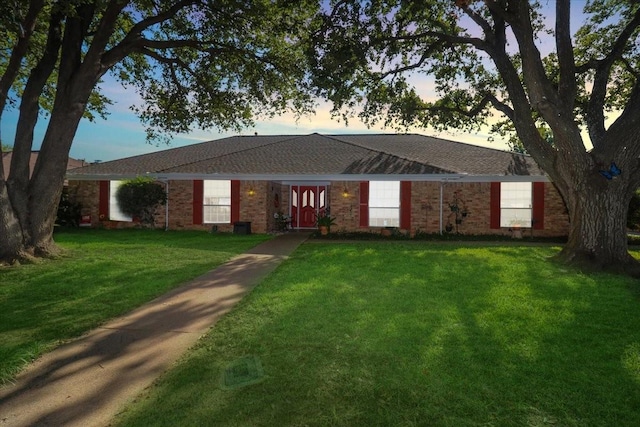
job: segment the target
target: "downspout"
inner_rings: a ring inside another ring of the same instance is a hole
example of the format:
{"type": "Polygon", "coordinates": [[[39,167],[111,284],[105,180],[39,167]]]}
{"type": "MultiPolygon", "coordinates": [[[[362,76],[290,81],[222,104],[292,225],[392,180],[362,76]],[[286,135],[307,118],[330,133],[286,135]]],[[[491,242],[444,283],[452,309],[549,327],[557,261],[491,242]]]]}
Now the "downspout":
{"type": "Polygon", "coordinates": [[[440,184],[440,190],[439,211],[439,234],[442,235],[443,233],[443,182],[441,179],[440,184]]]}
{"type": "Polygon", "coordinates": [[[166,200],[165,207],[165,231],[169,231],[169,180],[168,180],[166,181],[165,182],[165,190],[167,198],[166,200]]]}

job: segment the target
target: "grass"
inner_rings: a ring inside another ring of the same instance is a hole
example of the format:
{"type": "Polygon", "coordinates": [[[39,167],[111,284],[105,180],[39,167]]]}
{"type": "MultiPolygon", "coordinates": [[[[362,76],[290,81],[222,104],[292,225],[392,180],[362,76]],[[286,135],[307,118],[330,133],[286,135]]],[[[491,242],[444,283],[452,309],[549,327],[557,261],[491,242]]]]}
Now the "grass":
{"type": "Polygon", "coordinates": [[[89,230],[82,229],[56,233],[55,240],[66,252],[61,259],[16,267],[0,267],[0,384],[10,379],[29,361],[63,341],[79,335],[109,319],[124,313],[148,301],[185,281],[201,274],[268,238],[263,235],[239,236],[186,231],[172,232],[141,230],[89,230]]]}
{"type": "Polygon", "coordinates": [[[311,243],[304,245],[272,275],[217,324],[179,364],[118,417],[119,426],[209,425],[224,426],[480,426],[601,426],[640,425],[640,286],[630,278],[605,274],[584,275],[547,261],[559,249],[547,246],[505,246],[498,244],[473,244],[386,242],[337,243],[311,243]],[[235,361],[250,356],[259,359],[266,378],[259,382],[235,390],[221,387],[222,372],[235,361]]]}

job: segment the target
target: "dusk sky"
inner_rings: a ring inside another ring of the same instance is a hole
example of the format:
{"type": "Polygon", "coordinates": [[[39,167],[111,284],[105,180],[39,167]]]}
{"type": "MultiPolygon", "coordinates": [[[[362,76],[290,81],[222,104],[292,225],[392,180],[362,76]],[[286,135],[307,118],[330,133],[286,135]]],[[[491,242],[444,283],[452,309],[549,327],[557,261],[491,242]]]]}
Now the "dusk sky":
{"type": "MultiPolygon", "coordinates": [[[[141,101],[134,90],[124,88],[118,83],[108,78],[102,86],[104,94],[115,102],[108,109],[110,114],[105,121],[99,118],[93,123],[86,120],[81,121],[70,152],[71,157],[88,161],[107,161],[161,150],[171,147],[178,147],[239,134],[235,132],[225,132],[214,129],[204,131],[195,129],[190,133],[175,136],[169,147],[164,144],[158,146],[147,143],[145,129],[136,116],[129,107],[141,101]]],[[[393,133],[394,129],[379,127],[369,129],[356,119],[351,119],[346,127],[344,122],[331,119],[328,105],[323,104],[318,107],[315,116],[303,117],[297,121],[293,115],[286,115],[274,118],[268,121],[257,122],[255,127],[244,129],[241,135],[252,135],[256,132],[261,135],[322,133],[327,134],[356,133],[393,133]]],[[[472,134],[456,132],[438,133],[429,129],[411,129],[412,132],[501,149],[506,149],[506,144],[498,142],[488,142],[488,133],[472,134]]],[[[18,109],[5,111],[2,118],[1,131],[3,143],[11,145],[15,136],[15,127],[18,116],[18,109]]],[[[37,125],[33,149],[38,150],[46,128],[46,118],[41,117],[37,125]]]]}
{"type": "MultiPolygon", "coordinates": [[[[71,157],[90,161],[107,161],[166,149],[168,145],[157,146],[146,142],[144,128],[129,107],[140,103],[140,98],[132,88],[125,88],[107,75],[101,86],[103,93],[115,103],[108,108],[109,114],[106,120],[98,118],[93,123],[86,120],[81,121],[70,152],[71,157]]],[[[256,132],[261,135],[288,134],[307,134],[315,132],[326,134],[357,133],[393,133],[395,129],[379,127],[369,129],[356,119],[351,119],[348,126],[330,117],[329,105],[320,103],[314,116],[300,118],[297,122],[293,115],[286,115],[274,118],[268,121],[258,121],[254,127],[245,129],[239,134],[252,135],[256,132]]],[[[507,149],[506,143],[499,140],[488,142],[488,129],[481,133],[471,134],[455,131],[438,133],[431,129],[422,129],[414,128],[411,132],[500,149],[507,149]]],[[[237,132],[223,132],[216,129],[205,131],[194,129],[191,133],[174,136],[170,147],[177,147],[237,135],[237,132]]],[[[3,143],[11,145],[14,141],[18,109],[11,109],[3,113],[0,131],[3,143]]],[[[433,83],[425,74],[412,79],[421,95],[428,99],[434,99],[433,83]]],[[[36,128],[33,150],[38,150],[46,128],[46,118],[41,117],[36,128]]],[[[583,6],[584,1],[577,1],[572,22],[574,26],[580,26],[580,12],[583,6]]],[[[541,51],[552,50],[554,45],[541,44],[541,51]]],[[[549,4],[544,5],[549,8],[549,4]]]]}

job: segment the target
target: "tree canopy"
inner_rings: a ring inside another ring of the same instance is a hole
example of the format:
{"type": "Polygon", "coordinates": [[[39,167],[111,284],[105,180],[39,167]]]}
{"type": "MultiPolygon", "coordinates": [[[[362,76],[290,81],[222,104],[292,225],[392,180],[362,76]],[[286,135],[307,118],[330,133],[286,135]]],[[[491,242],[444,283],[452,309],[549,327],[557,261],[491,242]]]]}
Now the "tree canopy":
{"type": "Polygon", "coordinates": [[[332,2],[331,7],[319,17],[319,26],[309,47],[318,94],[332,101],[335,114],[351,115],[355,110],[366,123],[382,122],[403,127],[414,125],[439,129],[453,128],[473,133],[488,124],[496,132],[506,135],[515,132],[523,147],[548,174],[562,195],[569,211],[571,231],[563,256],[567,261],[580,260],[599,265],[636,264],[627,253],[625,229],[626,208],[633,193],[640,183],[638,159],[640,155],[640,2],[627,0],[590,0],[585,3],[560,0],[553,2],[490,0],[423,1],[419,2],[342,0],[332,2]],[[605,181],[597,171],[609,168],[613,161],[624,172],[614,181],[605,181]],[[422,77],[436,82],[428,92],[418,89],[422,77]],[[579,16],[584,24],[571,23],[574,16],[579,16]]]}
{"type": "Polygon", "coordinates": [[[250,124],[257,117],[271,116],[289,110],[307,112],[314,101],[308,93],[304,55],[298,45],[317,6],[317,2],[280,0],[223,0],[212,2],[197,0],[31,0],[2,3],[0,7],[0,121],[7,108],[18,108],[19,114],[9,177],[0,167],[0,235],[7,237],[0,251],[0,261],[48,254],[55,250],[52,234],[56,208],[62,188],[69,151],[80,119],[106,114],[109,101],[99,91],[101,79],[107,72],[140,94],[145,103],[135,110],[147,126],[149,139],[166,138],[174,132],[186,132],[193,127],[239,129],[250,124]],[[28,158],[34,143],[33,128],[41,114],[48,115],[48,123],[34,170],[30,177],[28,158]]]}

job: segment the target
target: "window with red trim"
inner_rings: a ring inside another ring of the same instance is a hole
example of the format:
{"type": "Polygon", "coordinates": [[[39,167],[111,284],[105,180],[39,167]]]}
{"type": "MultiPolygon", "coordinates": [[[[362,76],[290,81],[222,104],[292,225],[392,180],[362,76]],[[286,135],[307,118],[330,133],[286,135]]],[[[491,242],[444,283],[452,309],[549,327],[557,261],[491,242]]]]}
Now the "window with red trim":
{"type": "Polygon", "coordinates": [[[500,227],[519,227],[530,228],[532,224],[532,213],[533,195],[531,182],[502,182],[500,192],[500,227]]]}
{"type": "Polygon", "coordinates": [[[205,180],[203,184],[203,223],[231,223],[231,180],[205,180]]]}
{"type": "Polygon", "coordinates": [[[369,226],[374,227],[400,227],[400,181],[371,181],[369,184],[369,198],[368,202],[369,210],[369,226]]]}

